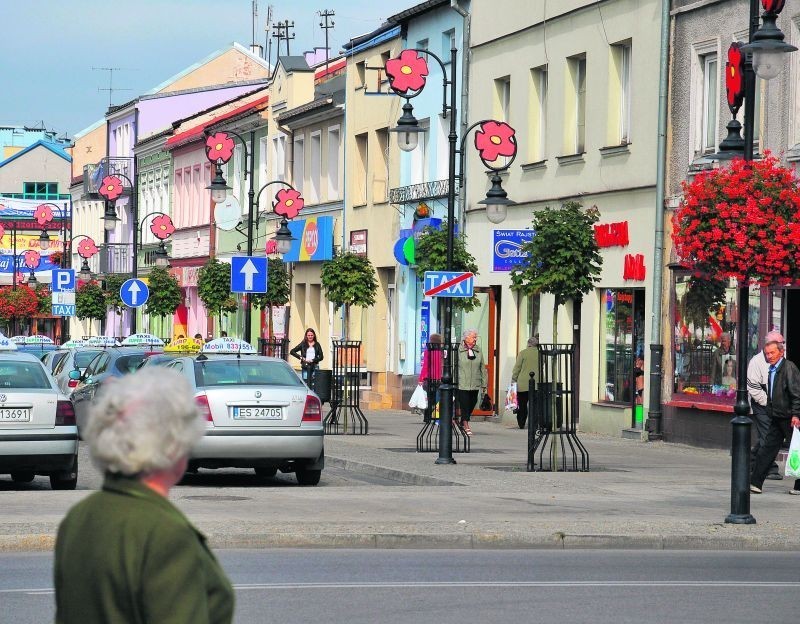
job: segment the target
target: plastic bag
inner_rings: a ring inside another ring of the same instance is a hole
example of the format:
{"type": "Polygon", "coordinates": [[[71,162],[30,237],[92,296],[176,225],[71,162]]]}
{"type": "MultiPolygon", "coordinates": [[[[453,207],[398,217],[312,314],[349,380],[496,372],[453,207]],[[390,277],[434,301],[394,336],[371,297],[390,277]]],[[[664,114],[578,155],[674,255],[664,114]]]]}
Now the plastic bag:
{"type": "Polygon", "coordinates": [[[427,394],[422,386],[418,385],[414,391],[409,401],[409,407],[413,409],[419,409],[423,410],[427,408],[428,401],[427,398],[427,394]]]}
{"type": "Polygon", "coordinates": [[[785,476],[792,477],[797,479],[800,478],[800,429],[794,426],[785,468],[785,476]]]}
{"type": "Polygon", "coordinates": [[[518,390],[517,382],[511,382],[508,386],[507,390],[506,403],[505,407],[509,410],[514,410],[518,409],[518,398],[517,394],[518,390]]]}

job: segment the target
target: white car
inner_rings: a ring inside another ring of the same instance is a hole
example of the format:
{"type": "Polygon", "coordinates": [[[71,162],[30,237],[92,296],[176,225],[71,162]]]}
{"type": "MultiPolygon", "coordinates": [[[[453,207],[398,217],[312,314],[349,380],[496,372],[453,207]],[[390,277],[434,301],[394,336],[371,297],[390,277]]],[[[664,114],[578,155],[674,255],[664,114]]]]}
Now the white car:
{"type": "Polygon", "coordinates": [[[70,490],[76,488],[78,471],[78,433],[72,403],[59,389],[54,380],[37,357],[29,353],[1,351],[0,356],[0,474],[10,474],[13,481],[22,483],[32,481],[35,475],[47,475],[50,479],[51,487],[56,490],[70,490]]]}
{"type": "Polygon", "coordinates": [[[260,476],[274,476],[278,470],[286,473],[294,472],[300,485],[318,485],[324,465],[323,419],[320,399],[302,381],[295,371],[282,359],[249,354],[223,354],[219,350],[180,357],[163,364],[182,373],[193,388],[195,400],[208,421],[206,433],[190,454],[189,469],[233,467],[253,468],[260,476]]]}

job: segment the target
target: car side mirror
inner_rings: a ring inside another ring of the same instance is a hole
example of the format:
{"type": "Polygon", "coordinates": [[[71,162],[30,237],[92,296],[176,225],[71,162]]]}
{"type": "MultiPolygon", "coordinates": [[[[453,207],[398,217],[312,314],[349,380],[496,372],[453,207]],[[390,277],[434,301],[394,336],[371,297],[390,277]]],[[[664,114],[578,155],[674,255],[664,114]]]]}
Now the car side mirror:
{"type": "Polygon", "coordinates": [[[69,375],[68,375],[70,380],[80,380],[81,378],[81,374],[80,370],[75,369],[70,371],[69,370],[69,375]]]}

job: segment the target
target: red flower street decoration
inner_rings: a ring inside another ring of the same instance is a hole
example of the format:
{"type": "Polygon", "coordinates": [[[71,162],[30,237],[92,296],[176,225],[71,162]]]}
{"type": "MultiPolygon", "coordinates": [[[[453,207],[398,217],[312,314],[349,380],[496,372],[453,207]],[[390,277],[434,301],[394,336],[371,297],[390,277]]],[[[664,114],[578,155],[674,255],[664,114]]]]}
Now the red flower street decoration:
{"type": "Polygon", "coordinates": [[[300,193],[294,189],[280,189],[275,196],[276,203],[273,206],[273,211],[279,215],[284,216],[288,219],[292,219],[296,217],[304,205],[304,201],[300,193]]]}
{"type": "Polygon", "coordinates": [[[744,96],[744,58],[740,48],[741,43],[733,42],[728,49],[726,68],[726,88],[728,105],[734,115],[738,112],[743,102],[744,96]]]}
{"type": "Polygon", "coordinates": [[[209,136],[206,141],[206,154],[209,161],[220,164],[227,163],[232,157],[234,149],[234,140],[226,133],[220,132],[209,136]]]}
{"type": "Polygon", "coordinates": [[[43,226],[49,223],[53,220],[53,212],[51,208],[48,204],[39,204],[34,211],[33,216],[39,226],[43,226]]]}
{"type": "Polygon", "coordinates": [[[0,287],[0,320],[8,321],[13,318],[28,318],[37,313],[39,306],[39,300],[33,289],[23,284],[19,284],[15,290],[12,286],[6,286],[0,287]]]}
{"type": "Polygon", "coordinates": [[[761,4],[765,11],[775,13],[780,13],[784,7],[786,0],[761,0],[761,4]]]}
{"type": "Polygon", "coordinates": [[[77,252],[80,257],[86,259],[90,258],[94,255],[99,251],[93,239],[88,237],[83,239],[78,243],[77,252]]]}
{"type": "Polygon", "coordinates": [[[268,255],[277,254],[277,241],[274,239],[267,239],[265,247],[265,254],[268,255]]]}
{"type": "Polygon", "coordinates": [[[30,269],[36,269],[39,265],[41,261],[41,257],[38,251],[32,250],[28,250],[23,253],[24,262],[25,266],[30,269]]]}
{"type": "Polygon", "coordinates": [[[475,146],[479,153],[481,159],[485,162],[492,162],[496,160],[501,156],[510,157],[515,155],[517,148],[516,141],[514,138],[515,130],[509,125],[503,122],[492,121],[488,121],[480,125],[480,129],[475,134],[475,146]]]}
{"type": "Polygon", "coordinates": [[[425,79],[429,72],[427,61],[414,50],[404,50],[398,58],[388,60],[385,65],[385,71],[389,79],[391,88],[397,93],[403,95],[410,91],[420,91],[425,85],[425,79]]]}
{"type": "Polygon", "coordinates": [[[150,227],[150,229],[154,236],[160,240],[164,240],[174,233],[175,227],[170,217],[166,215],[160,215],[153,218],[150,227]]]}
{"type": "Polygon", "coordinates": [[[104,177],[98,190],[98,193],[107,200],[112,202],[122,195],[123,189],[122,180],[118,177],[113,175],[104,177]]]}
{"type": "Polygon", "coordinates": [[[741,158],[734,159],[728,167],[698,173],[692,182],[684,182],[684,198],[672,219],[672,238],[680,261],[697,275],[714,279],[734,278],[741,284],[756,282],[762,285],[787,284],[800,280],[800,182],[793,171],[781,166],[777,158],[766,152],[764,159],[747,163],[741,158]]]}

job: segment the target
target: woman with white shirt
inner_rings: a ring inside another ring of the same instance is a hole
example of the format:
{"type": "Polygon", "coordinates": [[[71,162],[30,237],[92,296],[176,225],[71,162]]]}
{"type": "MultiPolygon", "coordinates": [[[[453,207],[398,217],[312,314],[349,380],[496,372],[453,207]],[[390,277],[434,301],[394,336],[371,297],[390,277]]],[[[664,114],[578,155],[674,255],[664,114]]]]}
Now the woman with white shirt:
{"type": "Polygon", "coordinates": [[[308,328],[305,333],[305,338],[289,352],[291,355],[301,360],[302,378],[310,388],[313,384],[313,380],[318,363],[323,360],[323,351],[317,339],[316,333],[312,328],[308,328]]]}

